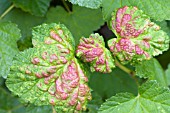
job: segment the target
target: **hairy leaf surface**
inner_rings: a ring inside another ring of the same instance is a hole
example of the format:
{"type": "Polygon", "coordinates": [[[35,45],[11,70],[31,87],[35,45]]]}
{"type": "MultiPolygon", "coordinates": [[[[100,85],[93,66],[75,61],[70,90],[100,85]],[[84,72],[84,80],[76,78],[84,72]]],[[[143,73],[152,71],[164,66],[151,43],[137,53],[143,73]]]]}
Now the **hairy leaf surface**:
{"type": "Polygon", "coordinates": [[[16,54],[18,53],[17,42],[21,36],[20,31],[16,25],[17,24],[10,23],[8,22],[4,22],[0,21],[0,76],[4,77],[5,78],[6,78],[8,73],[9,73],[10,67],[12,63],[12,60],[15,55],[16,54]]]}
{"type": "Polygon", "coordinates": [[[134,94],[128,93],[120,93],[115,96],[113,96],[104,103],[99,110],[99,113],[158,113],[162,112],[166,113],[170,112],[170,92],[168,88],[161,87],[156,81],[149,81],[140,86],[139,88],[139,92],[137,96],[132,95],[134,94]]]}

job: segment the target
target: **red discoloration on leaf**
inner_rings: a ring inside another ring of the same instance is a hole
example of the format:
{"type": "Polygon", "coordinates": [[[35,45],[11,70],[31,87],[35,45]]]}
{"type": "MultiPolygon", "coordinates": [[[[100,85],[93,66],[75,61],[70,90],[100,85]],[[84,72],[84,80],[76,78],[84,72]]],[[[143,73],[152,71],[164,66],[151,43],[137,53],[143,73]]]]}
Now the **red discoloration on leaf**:
{"type": "Polygon", "coordinates": [[[40,59],[36,57],[32,59],[32,63],[36,65],[36,64],[40,63],[40,59]]]}
{"type": "Polygon", "coordinates": [[[52,38],[59,42],[62,42],[62,38],[57,34],[53,31],[51,31],[50,34],[51,38],[52,38]]]}
{"type": "Polygon", "coordinates": [[[77,56],[82,58],[84,62],[91,62],[89,63],[93,66],[90,67],[96,71],[99,71],[105,73],[111,72],[111,68],[115,67],[113,66],[115,65],[107,65],[106,62],[108,60],[110,60],[110,62],[113,62],[111,58],[111,56],[109,52],[104,46],[104,41],[102,37],[97,34],[93,34],[88,38],[81,38],[80,43],[77,48],[79,48],[76,51],[77,56]]]}

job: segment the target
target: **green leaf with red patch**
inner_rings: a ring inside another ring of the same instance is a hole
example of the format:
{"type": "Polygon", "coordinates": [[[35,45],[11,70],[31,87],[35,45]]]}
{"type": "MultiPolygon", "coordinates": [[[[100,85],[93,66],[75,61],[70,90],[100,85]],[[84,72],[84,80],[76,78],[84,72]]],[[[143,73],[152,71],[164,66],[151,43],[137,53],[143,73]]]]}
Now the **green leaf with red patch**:
{"type": "Polygon", "coordinates": [[[6,84],[9,89],[15,94],[22,98],[26,102],[34,103],[36,105],[53,105],[58,112],[74,112],[84,110],[86,109],[87,100],[90,100],[91,98],[90,90],[87,84],[88,80],[86,73],[81,64],[74,56],[74,41],[72,36],[68,29],[64,25],[60,24],[56,24],[45,24],[35,27],[33,31],[33,43],[34,47],[19,53],[15,58],[11,67],[11,71],[7,79],[6,84]]]}
{"type": "Polygon", "coordinates": [[[162,30],[160,30],[160,27],[154,23],[150,21],[150,18],[146,15],[144,14],[142,10],[140,10],[136,7],[131,7],[125,6],[121,8],[112,13],[112,19],[110,23],[112,31],[116,34],[117,38],[111,39],[108,43],[110,49],[114,56],[118,57],[119,60],[123,63],[131,62],[132,63],[141,61],[147,59],[149,59],[160,54],[164,51],[168,50],[169,46],[169,38],[167,34],[162,30]]]}

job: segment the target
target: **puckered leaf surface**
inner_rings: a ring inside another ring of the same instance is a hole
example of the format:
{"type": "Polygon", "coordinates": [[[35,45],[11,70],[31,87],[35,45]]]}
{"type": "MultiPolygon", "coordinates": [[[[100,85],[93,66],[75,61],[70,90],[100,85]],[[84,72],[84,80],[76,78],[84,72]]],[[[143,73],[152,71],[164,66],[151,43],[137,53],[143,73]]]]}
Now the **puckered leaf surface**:
{"type": "Polygon", "coordinates": [[[114,96],[109,99],[100,107],[99,112],[100,113],[161,113],[159,112],[165,113],[169,113],[170,111],[170,92],[168,88],[161,87],[156,81],[149,81],[140,86],[139,88],[139,92],[137,96],[132,95],[134,94],[128,93],[121,93],[114,96]]]}
{"type": "Polygon", "coordinates": [[[154,19],[159,21],[166,20],[170,20],[170,9],[169,11],[170,1],[168,0],[161,0],[163,1],[157,0],[103,0],[102,2],[103,12],[103,16],[105,20],[108,20],[111,16],[111,14],[115,9],[126,5],[131,6],[136,6],[140,9],[142,10],[148,15],[154,19]]]}
{"type": "Polygon", "coordinates": [[[6,78],[8,73],[9,73],[10,67],[12,63],[12,60],[15,55],[16,54],[18,53],[17,42],[21,36],[20,31],[16,25],[16,24],[11,23],[7,22],[4,22],[0,21],[0,76],[4,76],[2,77],[6,78]]]}
{"type": "Polygon", "coordinates": [[[8,88],[15,94],[22,98],[26,102],[34,103],[36,105],[53,105],[56,109],[57,112],[74,112],[84,110],[86,107],[87,100],[91,99],[89,86],[88,88],[87,84],[88,78],[86,77],[85,72],[82,67],[78,60],[74,56],[74,42],[73,38],[71,34],[65,26],[61,24],[51,24],[45,24],[35,27],[33,31],[33,43],[34,47],[19,53],[15,58],[11,67],[11,71],[8,78],[6,82],[8,88]]]}
{"type": "Polygon", "coordinates": [[[145,59],[149,59],[160,54],[164,51],[168,50],[169,46],[169,38],[167,34],[162,30],[160,30],[160,27],[156,24],[150,21],[150,18],[146,15],[144,14],[142,10],[140,10],[136,7],[131,7],[125,6],[121,8],[112,13],[112,20],[110,21],[110,25],[112,29],[112,31],[116,34],[117,38],[116,40],[116,38],[109,40],[108,44],[113,55],[117,57],[123,63],[131,62],[132,63],[141,61],[145,59]]]}
{"type": "Polygon", "coordinates": [[[102,0],[68,0],[73,4],[78,4],[80,6],[86,6],[84,7],[95,9],[100,7],[102,0]]]}
{"type": "Polygon", "coordinates": [[[167,79],[165,75],[165,73],[160,64],[156,59],[150,59],[152,60],[147,60],[143,61],[139,64],[136,64],[136,75],[140,77],[141,78],[147,78],[151,80],[157,80],[158,83],[164,86],[167,86],[167,79]]]}
{"type": "Polygon", "coordinates": [[[50,4],[50,1],[52,0],[11,0],[14,4],[15,6],[21,8],[22,10],[30,13],[37,16],[44,16],[45,15],[50,4]]]}
{"type": "Polygon", "coordinates": [[[91,70],[92,71],[97,71],[105,73],[108,73],[112,71],[111,69],[115,67],[114,62],[114,61],[110,52],[105,46],[104,40],[103,37],[96,33],[97,34],[91,34],[89,37],[89,38],[82,37],[80,40],[80,44],[78,46],[76,51],[76,55],[81,58],[84,62],[90,62],[91,70]]]}

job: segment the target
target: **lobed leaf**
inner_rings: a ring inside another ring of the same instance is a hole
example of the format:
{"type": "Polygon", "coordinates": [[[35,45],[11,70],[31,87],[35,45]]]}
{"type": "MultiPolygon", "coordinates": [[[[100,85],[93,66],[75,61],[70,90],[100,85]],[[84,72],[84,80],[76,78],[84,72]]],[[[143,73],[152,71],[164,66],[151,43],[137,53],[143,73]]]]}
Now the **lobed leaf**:
{"type": "Polygon", "coordinates": [[[33,43],[34,47],[19,53],[15,58],[11,67],[11,71],[8,78],[6,82],[7,87],[16,95],[26,102],[29,102],[39,106],[44,105],[53,105],[58,113],[63,112],[79,112],[86,109],[87,100],[91,100],[90,90],[87,84],[88,79],[85,74],[86,74],[80,63],[74,56],[74,46],[73,48],[74,42],[72,35],[64,25],[52,23],[53,24],[45,24],[38,26],[33,29],[33,43]]]}
{"type": "Polygon", "coordinates": [[[69,0],[72,4],[76,4],[80,6],[83,6],[89,8],[96,9],[100,7],[102,0],[69,0]]]}
{"type": "Polygon", "coordinates": [[[103,37],[96,33],[97,34],[91,34],[89,37],[89,38],[82,37],[80,40],[80,44],[78,46],[76,51],[76,55],[80,58],[85,62],[89,62],[90,63],[90,67],[92,72],[95,71],[97,71],[105,73],[109,73],[113,70],[110,70],[115,67],[113,58],[112,57],[110,51],[106,48],[105,47],[105,43],[103,37]]]}
{"type": "Polygon", "coordinates": [[[111,16],[111,13],[117,8],[122,7],[127,5],[130,6],[135,6],[144,11],[144,13],[151,17],[152,18],[158,21],[169,20],[170,20],[170,9],[169,11],[170,2],[169,0],[165,0],[161,1],[157,0],[103,0],[102,4],[101,6],[103,7],[102,11],[103,13],[103,17],[105,20],[109,20],[111,16]]]}
{"type": "Polygon", "coordinates": [[[138,113],[158,113],[162,112],[166,113],[170,112],[170,92],[168,88],[165,88],[161,86],[155,81],[148,81],[139,87],[139,92],[137,96],[132,95],[134,94],[128,93],[120,93],[115,96],[113,96],[110,98],[100,107],[99,112],[100,113],[138,113]]]}
{"type": "Polygon", "coordinates": [[[104,22],[102,19],[102,17],[100,9],[96,9],[94,10],[86,8],[73,5],[72,12],[69,13],[64,10],[65,9],[59,6],[55,8],[50,8],[49,12],[47,14],[47,22],[49,23],[54,22],[58,23],[59,22],[66,25],[70,30],[72,33],[74,37],[76,45],[79,43],[79,39],[83,36],[82,35],[85,37],[88,37],[93,31],[98,29],[104,22]],[[56,12],[60,12],[61,13],[56,13],[56,12]],[[94,24],[91,24],[92,23],[94,24]]]}
{"type": "Polygon", "coordinates": [[[119,8],[117,11],[112,13],[112,19],[110,22],[110,26],[112,27],[112,31],[116,34],[117,38],[112,39],[108,41],[108,46],[109,44],[110,49],[114,56],[118,57],[118,58],[123,64],[130,62],[132,63],[141,61],[143,60],[152,58],[152,56],[156,56],[160,54],[164,51],[168,50],[169,46],[169,38],[167,34],[164,31],[160,30],[160,27],[154,23],[150,21],[150,18],[146,15],[144,14],[142,10],[137,9],[136,7],[132,7],[124,6],[123,8],[119,8]]]}
{"type": "Polygon", "coordinates": [[[15,6],[21,8],[22,10],[30,13],[37,16],[44,16],[46,13],[50,4],[50,1],[52,0],[21,0],[23,1],[19,0],[11,0],[14,4],[15,6]]]}
{"type": "Polygon", "coordinates": [[[12,63],[13,57],[18,53],[17,42],[16,44],[17,40],[21,37],[20,31],[16,25],[16,24],[11,23],[7,22],[0,21],[0,71],[1,69],[0,74],[0,78],[1,76],[5,78],[6,78],[8,73],[9,73],[10,67],[12,63]]]}
{"type": "Polygon", "coordinates": [[[151,80],[157,80],[158,83],[164,86],[167,86],[167,79],[165,75],[165,73],[158,61],[156,59],[152,59],[150,60],[146,60],[139,64],[136,64],[136,68],[135,72],[136,70],[136,75],[140,77],[141,78],[149,78],[151,80]]]}

